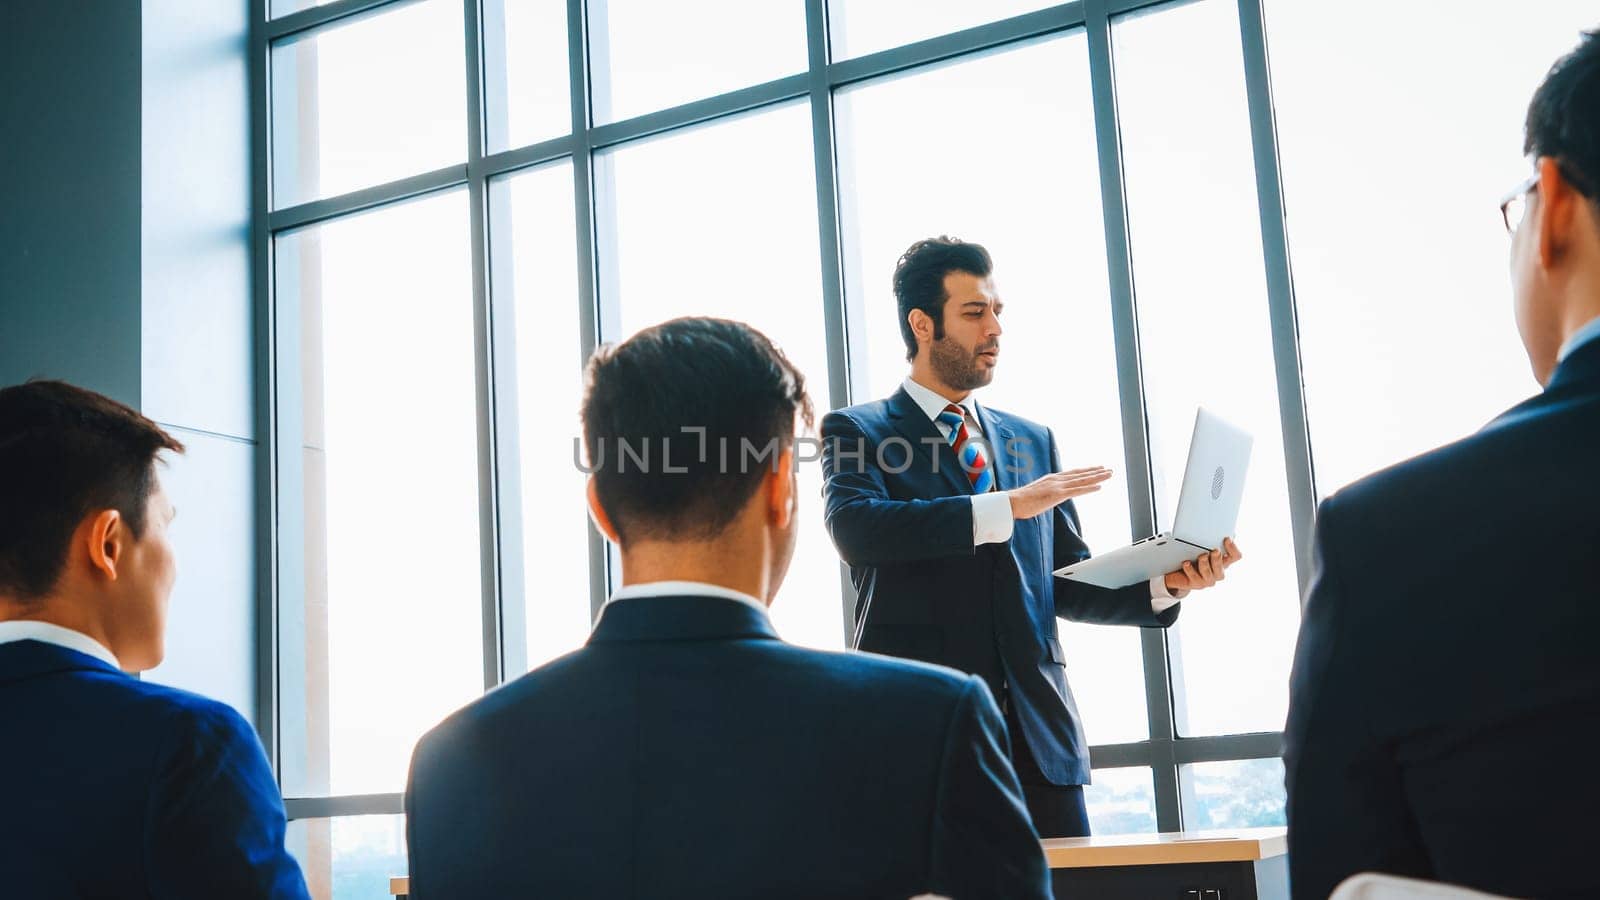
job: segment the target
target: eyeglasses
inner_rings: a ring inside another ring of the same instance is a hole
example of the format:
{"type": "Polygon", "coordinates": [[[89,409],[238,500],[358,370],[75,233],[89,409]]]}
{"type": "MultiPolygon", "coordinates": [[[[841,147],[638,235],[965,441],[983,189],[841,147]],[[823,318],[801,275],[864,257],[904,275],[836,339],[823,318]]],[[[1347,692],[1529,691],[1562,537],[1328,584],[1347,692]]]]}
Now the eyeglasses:
{"type": "Polygon", "coordinates": [[[1536,171],[1501,199],[1499,206],[1507,232],[1514,233],[1523,221],[1527,210],[1527,196],[1537,188],[1541,177],[1536,171]]]}
{"type": "MultiPolygon", "coordinates": [[[[1501,199],[1499,206],[1508,233],[1514,233],[1521,224],[1526,214],[1527,206],[1527,196],[1538,188],[1541,173],[1535,172],[1501,199]]],[[[1587,179],[1579,175],[1575,169],[1558,160],[1557,169],[1565,180],[1580,194],[1587,198],[1597,198],[1597,192],[1587,179]]]]}

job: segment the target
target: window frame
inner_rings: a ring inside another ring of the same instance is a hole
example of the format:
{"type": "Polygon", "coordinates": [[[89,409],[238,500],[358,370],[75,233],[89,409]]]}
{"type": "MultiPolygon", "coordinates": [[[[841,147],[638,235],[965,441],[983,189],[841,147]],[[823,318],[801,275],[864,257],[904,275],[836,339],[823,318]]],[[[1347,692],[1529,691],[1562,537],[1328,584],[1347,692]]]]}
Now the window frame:
{"type": "MultiPolygon", "coordinates": [[[[279,609],[303,587],[303,537],[293,513],[298,499],[292,424],[300,416],[294,348],[279,338],[298,329],[298,322],[280,322],[273,281],[273,239],[279,233],[463,185],[469,191],[475,339],[484,690],[520,676],[527,667],[519,499],[520,459],[514,389],[501,390],[515,337],[493,323],[509,319],[510,292],[495,293],[491,279],[489,195],[491,179],[549,163],[569,165],[575,190],[580,348],[586,358],[601,341],[619,338],[619,309],[597,289],[608,252],[595,180],[595,154],[607,148],[785,102],[806,100],[810,105],[823,290],[821,299],[831,396],[843,405],[867,399],[864,339],[863,310],[845,295],[833,100],[840,88],[1076,29],[1087,34],[1130,514],[1135,539],[1153,534],[1156,520],[1110,28],[1115,18],[1183,5],[1195,0],[1078,0],[836,63],[830,51],[827,0],[804,0],[809,62],[805,72],[597,127],[592,112],[588,6],[605,0],[566,0],[571,129],[565,136],[493,153],[487,152],[483,0],[463,0],[467,93],[467,162],[352,192],[275,210],[271,206],[271,46],[293,36],[395,9],[418,0],[340,0],[271,19],[270,0],[253,0],[250,39],[253,285],[256,424],[266,440],[256,471],[259,527],[257,630],[257,727],[276,771],[280,763],[279,609]]],[[[1234,0],[1238,9],[1274,357],[1297,574],[1303,598],[1311,573],[1311,544],[1316,498],[1261,0],[1234,0]]],[[[1282,732],[1183,737],[1175,729],[1175,688],[1182,688],[1166,630],[1142,629],[1141,645],[1149,739],[1090,748],[1097,768],[1148,767],[1152,770],[1158,831],[1181,830],[1185,801],[1180,770],[1185,764],[1280,757],[1282,732]]],[[[285,798],[290,820],[404,812],[402,793],[285,798]]],[[[597,613],[618,575],[617,556],[589,526],[590,613],[597,613]]],[[[848,635],[855,614],[848,571],[840,564],[841,626],[848,635]]]]}

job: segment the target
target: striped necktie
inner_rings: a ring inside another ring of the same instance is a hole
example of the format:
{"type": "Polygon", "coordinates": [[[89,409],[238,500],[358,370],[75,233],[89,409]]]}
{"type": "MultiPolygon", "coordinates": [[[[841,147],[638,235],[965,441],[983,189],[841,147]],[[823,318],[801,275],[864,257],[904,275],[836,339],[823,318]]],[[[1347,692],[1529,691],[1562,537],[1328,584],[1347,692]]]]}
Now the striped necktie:
{"type": "Polygon", "coordinates": [[[948,438],[960,461],[975,493],[987,493],[994,485],[994,476],[988,464],[981,440],[972,439],[966,424],[966,417],[962,408],[952,402],[936,418],[941,423],[949,427],[950,431],[948,438]]]}

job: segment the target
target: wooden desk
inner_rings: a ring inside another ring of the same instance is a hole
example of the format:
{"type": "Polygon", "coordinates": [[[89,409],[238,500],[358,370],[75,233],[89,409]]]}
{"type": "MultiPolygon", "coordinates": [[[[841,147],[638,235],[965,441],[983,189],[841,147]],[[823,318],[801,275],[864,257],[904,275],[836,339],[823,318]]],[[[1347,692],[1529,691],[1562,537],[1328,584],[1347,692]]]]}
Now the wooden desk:
{"type": "Polygon", "coordinates": [[[1055,897],[1103,900],[1288,900],[1288,882],[1286,829],[1274,828],[1048,839],[1042,842],[1051,872],[1055,897]]]}
{"type": "MultiPolygon", "coordinates": [[[[1286,829],[1279,828],[1099,836],[1087,838],[1046,839],[1042,844],[1052,875],[1054,893],[1057,898],[1092,898],[1096,900],[1288,900],[1286,829]]],[[[390,894],[403,899],[408,892],[408,877],[390,878],[390,894]]]]}

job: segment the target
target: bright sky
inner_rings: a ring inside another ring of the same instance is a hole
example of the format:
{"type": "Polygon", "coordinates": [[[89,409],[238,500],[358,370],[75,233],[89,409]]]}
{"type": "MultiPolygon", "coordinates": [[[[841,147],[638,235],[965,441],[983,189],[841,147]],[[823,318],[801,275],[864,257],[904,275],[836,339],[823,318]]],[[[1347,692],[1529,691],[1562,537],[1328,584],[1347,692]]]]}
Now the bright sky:
{"type": "MultiPolygon", "coordinates": [[[[1534,389],[1512,327],[1497,197],[1522,177],[1520,117],[1544,68],[1599,19],[1590,0],[1490,4],[1506,14],[1462,15],[1459,3],[1271,0],[1266,10],[1318,487],[1324,494],[1366,472],[1470,431],[1534,389]]],[[[279,256],[318,235],[324,312],[331,712],[331,780],[285,787],[344,793],[399,791],[415,737],[481,689],[476,453],[467,201],[464,190],[374,212],[279,241],[279,256]]],[[[1000,373],[979,400],[1050,424],[1068,465],[1108,464],[1119,471],[1112,488],[1079,503],[1092,546],[1109,550],[1130,537],[1085,37],[1075,34],[839,92],[836,104],[847,291],[864,320],[869,396],[889,393],[906,371],[888,281],[896,256],[916,238],[945,232],[989,245],[1007,306],[1000,373]]],[[[1257,441],[1239,536],[1248,558],[1223,587],[1190,601],[1174,637],[1186,734],[1278,730],[1298,613],[1237,22],[1232,3],[1206,1],[1118,24],[1115,42],[1129,213],[1161,526],[1169,525],[1195,405],[1202,402],[1253,430],[1257,441]]],[[[828,406],[809,109],[800,102],[623,147],[597,158],[604,290],[621,308],[620,338],[670,316],[698,312],[746,319],[776,338],[809,376],[818,406],[828,406]]],[[[490,195],[498,290],[514,297],[522,464],[529,659],[535,665],[582,642],[589,620],[582,481],[570,462],[579,390],[571,164],[560,163],[497,183],[490,195]]],[[[465,160],[465,85],[459,2],[424,0],[275,52],[279,207],[416,174],[465,160]],[[297,113],[293,69],[316,46],[316,107],[297,113]],[[297,151],[295,117],[321,139],[297,151]]],[[[687,8],[639,0],[610,0],[594,57],[612,66],[596,83],[601,111],[622,118],[804,70],[804,7],[796,0],[704,0],[687,8]]],[[[485,21],[502,16],[511,46],[488,49],[495,149],[561,135],[568,124],[563,1],[486,3],[485,21]]],[[[1095,744],[1147,737],[1137,630],[1064,625],[1069,672],[1095,744]]],[[[801,471],[804,532],[774,618],[787,638],[822,647],[842,644],[837,561],[820,523],[819,470],[801,471]]],[[[840,56],[857,55],[1041,5],[852,0],[834,8],[840,56]]]]}

